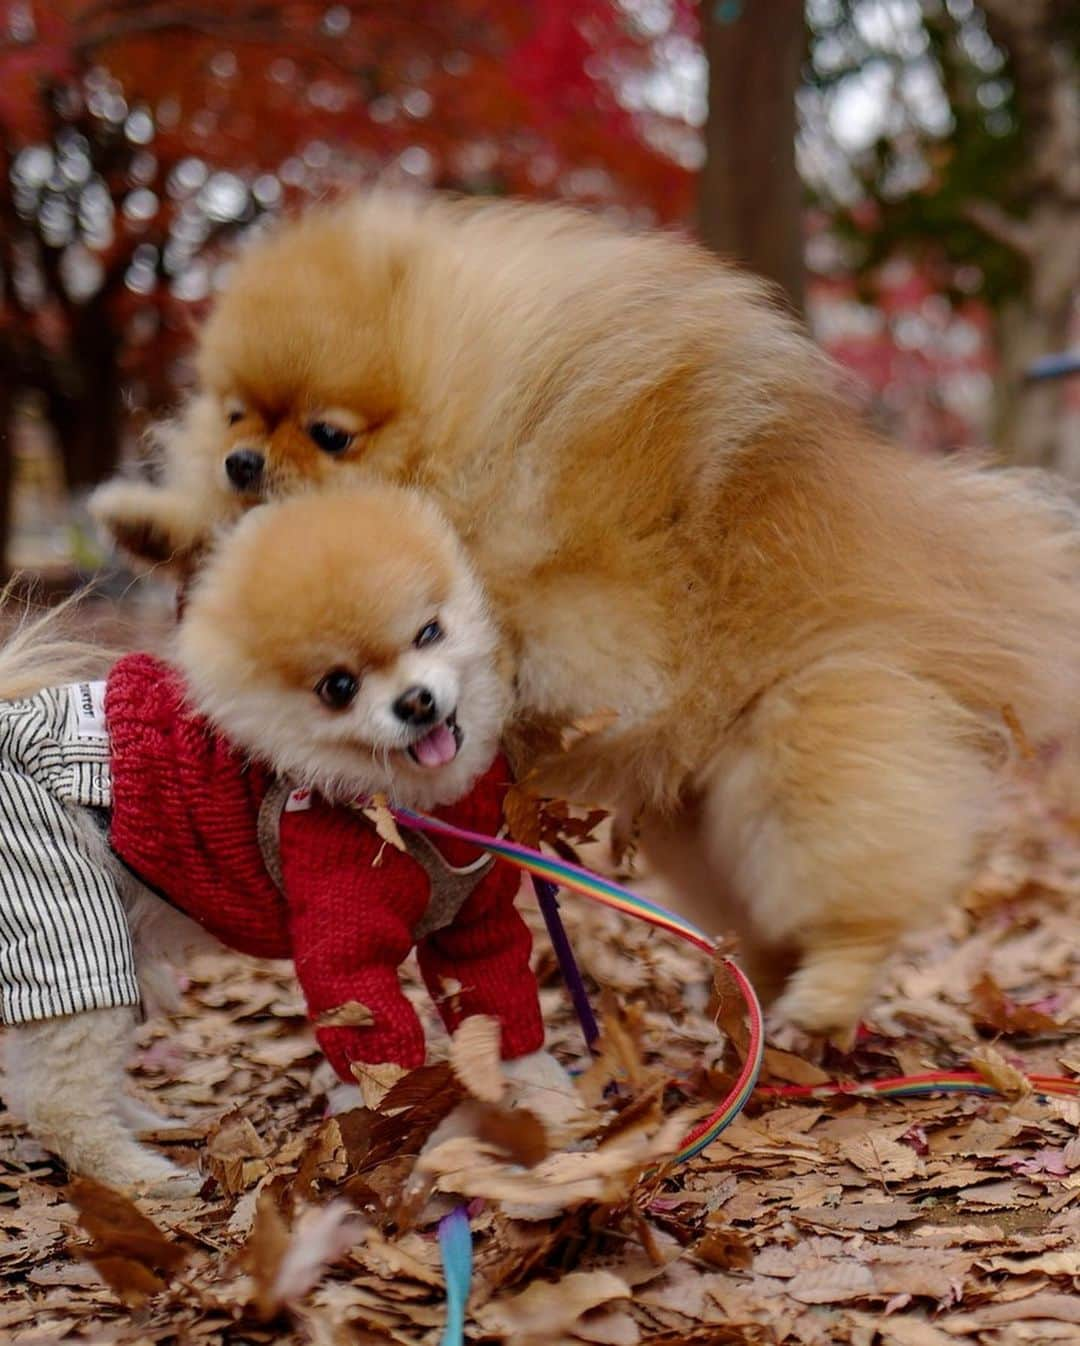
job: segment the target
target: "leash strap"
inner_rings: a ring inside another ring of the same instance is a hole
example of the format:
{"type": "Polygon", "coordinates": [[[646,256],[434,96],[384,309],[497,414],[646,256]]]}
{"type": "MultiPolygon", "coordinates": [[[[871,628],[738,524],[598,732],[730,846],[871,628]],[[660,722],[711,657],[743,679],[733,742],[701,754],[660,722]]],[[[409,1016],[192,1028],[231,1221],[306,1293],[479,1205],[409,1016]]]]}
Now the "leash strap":
{"type": "Polygon", "coordinates": [[[556,884],[532,875],[532,881],[536,896],[561,973],[570,995],[586,1044],[590,1051],[594,1050],[599,1040],[600,1032],[574,952],[560,915],[556,884]]]}
{"type": "Polygon", "coordinates": [[[446,1284],[447,1316],[440,1346],[463,1346],[465,1317],[472,1271],[472,1243],[467,1209],[460,1205],[438,1223],[438,1236],[446,1284]]]}
{"type": "Polygon", "coordinates": [[[715,953],[715,943],[694,924],[639,894],[573,863],[540,852],[505,838],[498,838],[460,828],[427,814],[392,805],[391,812],[397,821],[407,827],[464,840],[482,848],[540,879],[570,889],[601,903],[671,932],[709,954],[715,953]]]}
{"type": "MultiPolygon", "coordinates": [[[[391,812],[402,826],[457,838],[488,851],[548,884],[556,884],[677,935],[716,958],[716,945],[697,926],[649,899],[577,865],[504,838],[497,838],[460,828],[429,815],[410,809],[392,806],[391,812]]],[[[735,963],[725,957],[721,960],[745,1003],[749,1029],[746,1055],[736,1081],[722,1103],[689,1133],[679,1151],[668,1162],[675,1164],[689,1159],[708,1146],[741,1112],[757,1084],[764,1055],[764,1028],[761,1008],[751,983],[735,963]]],[[[571,988],[577,983],[584,998],[584,988],[571,951],[572,973],[560,957],[560,964],[571,988]]],[[[559,934],[559,942],[568,944],[555,903],[554,918],[559,934]]],[[[552,929],[550,903],[544,915],[552,929]]]]}

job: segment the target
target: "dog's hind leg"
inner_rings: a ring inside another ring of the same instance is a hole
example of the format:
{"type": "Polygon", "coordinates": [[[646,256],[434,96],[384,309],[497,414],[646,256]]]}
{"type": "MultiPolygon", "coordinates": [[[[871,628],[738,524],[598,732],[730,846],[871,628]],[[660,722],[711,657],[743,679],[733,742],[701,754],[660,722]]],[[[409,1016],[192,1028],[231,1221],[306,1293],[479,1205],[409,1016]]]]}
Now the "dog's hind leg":
{"type": "Polygon", "coordinates": [[[795,965],[795,949],[763,942],[743,907],[733,896],[730,875],[722,859],[712,853],[704,828],[700,803],[692,800],[671,815],[647,814],[640,819],[639,834],[642,854],[649,868],[663,884],[659,899],[696,924],[708,935],[715,938],[734,933],[738,939],[737,958],[764,1003],[768,1004],[779,995],[795,965]]]}
{"type": "Polygon", "coordinates": [[[124,1112],[126,1068],[132,1045],[136,1017],[130,1007],[96,1010],[17,1025],[10,1029],[6,1069],[13,1079],[18,1107],[34,1136],[63,1160],[69,1169],[130,1193],[177,1197],[194,1194],[202,1184],[198,1174],[180,1168],[138,1142],[124,1112]]]}
{"type": "Polygon", "coordinates": [[[992,761],[1001,736],[932,683],[906,671],[855,657],[822,661],[769,691],[714,761],[703,810],[705,844],[719,872],[728,872],[760,961],[770,948],[794,948],[799,964],[773,1007],[773,1018],[813,1034],[847,1035],[866,1006],[882,965],[900,935],[915,924],[941,917],[973,874],[998,795],[992,761]]]}

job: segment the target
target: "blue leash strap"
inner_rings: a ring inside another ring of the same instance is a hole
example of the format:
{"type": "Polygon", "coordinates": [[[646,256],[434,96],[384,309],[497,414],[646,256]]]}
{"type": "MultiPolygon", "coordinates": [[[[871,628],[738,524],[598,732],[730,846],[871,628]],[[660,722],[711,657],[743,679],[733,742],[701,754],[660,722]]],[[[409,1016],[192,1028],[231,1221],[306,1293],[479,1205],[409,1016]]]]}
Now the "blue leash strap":
{"type": "Polygon", "coordinates": [[[532,882],[564,982],[568,990],[588,1048],[591,1052],[597,1048],[600,1032],[579,967],[560,915],[557,896],[558,890],[555,884],[534,874],[532,882]]]}
{"type": "Polygon", "coordinates": [[[438,1227],[438,1237],[442,1258],[447,1300],[447,1316],[441,1346],[464,1346],[464,1332],[466,1309],[472,1273],[472,1239],[466,1207],[459,1206],[441,1220],[438,1227]]]}

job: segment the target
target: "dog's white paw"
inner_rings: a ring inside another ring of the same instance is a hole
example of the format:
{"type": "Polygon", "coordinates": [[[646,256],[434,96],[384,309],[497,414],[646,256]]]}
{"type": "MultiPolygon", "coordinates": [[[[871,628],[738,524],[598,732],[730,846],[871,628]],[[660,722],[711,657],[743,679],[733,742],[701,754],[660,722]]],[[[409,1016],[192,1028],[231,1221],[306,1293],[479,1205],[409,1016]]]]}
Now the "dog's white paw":
{"type": "Polygon", "coordinates": [[[191,1170],[177,1169],[173,1172],[136,1188],[137,1194],[156,1198],[180,1200],[198,1195],[204,1183],[203,1176],[191,1170]]]}
{"type": "Polygon", "coordinates": [[[130,1095],[124,1095],[119,1104],[121,1116],[126,1124],[137,1133],[163,1133],[173,1130],[185,1130],[188,1124],[182,1119],[173,1118],[159,1112],[146,1102],[130,1095]]]}
{"type": "Polygon", "coordinates": [[[340,1082],[326,1090],[327,1108],[327,1116],[336,1116],[365,1106],[363,1095],[359,1086],[340,1082]]]}
{"type": "Polygon", "coordinates": [[[130,1147],[124,1146],[124,1152],[111,1156],[107,1171],[99,1171],[88,1174],[116,1188],[137,1196],[178,1199],[195,1195],[201,1189],[204,1179],[195,1171],[179,1167],[167,1159],[133,1142],[130,1147]]]}
{"type": "Polygon", "coordinates": [[[502,1064],[502,1070],[508,1081],[507,1100],[510,1107],[524,1109],[535,1114],[550,1132],[561,1133],[579,1118],[584,1107],[572,1078],[562,1065],[546,1050],[541,1050],[502,1064]]]}

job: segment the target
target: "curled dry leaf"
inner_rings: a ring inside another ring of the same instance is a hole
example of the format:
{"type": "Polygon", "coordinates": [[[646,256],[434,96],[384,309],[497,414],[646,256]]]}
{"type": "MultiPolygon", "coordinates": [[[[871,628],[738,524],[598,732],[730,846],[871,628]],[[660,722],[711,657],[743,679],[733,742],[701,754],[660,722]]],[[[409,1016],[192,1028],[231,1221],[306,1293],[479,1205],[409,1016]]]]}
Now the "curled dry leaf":
{"type": "Polygon", "coordinates": [[[749,1047],[749,1030],[743,998],[731,970],[727,959],[718,954],[713,959],[712,1002],[710,1006],[715,1024],[734,1045],[740,1057],[745,1057],[749,1047]]]}
{"type": "Polygon", "coordinates": [[[731,1226],[719,1225],[710,1229],[694,1248],[694,1255],[715,1268],[727,1270],[746,1270],[753,1262],[753,1254],[744,1234],[731,1226]]]}
{"type": "Polygon", "coordinates": [[[403,1068],[393,1063],[383,1063],[373,1064],[353,1062],[350,1068],[359,1085],[365,1108],[378,1109],[384,1098],[407,1073],[403,1068]]]}
{"type": "Polygon", "coordinates": [[[475,1134],[477,1139],[502,1151],[510,1161],[526,1168],[532,1168],[549,1156],[550,1149],[544,1123],[533,1113],[523,1108],[510,1110],[490,1104],[478,1104],[475,1119],[475,1134]]]}
{"type": "Polygon", "coordinates": [[[206,1148],[206,1169],[216,1180],[224,1193],[232,1195],[245,1191],[267,1174],[266,1147],[249,1119],[234,1111],[227,1114],[209,1133],[206,1148]]]}
{"type": "Polygon", "coordinates": [[[324,1206],[309,1206],[300,1210],[289,1228],[271,1192],[265,1189],[259,1196],[252,1232],[244,1251],[243,1262],[252,1278],[255,1311],[266,1322],[285,1306],[298,1302],[318,1283],[325,1271],[364,1236],[365,1226],[347,1201],[335,1200],[324,1206]]]}
{"type": "Polygon", "coordinates": [[[766,1047],[764,1053],[764,1077],[766,1081],[779,1081],[785,1083],[816,1086],[828,1082],[831,1078],[828,1072],[798,1055],[772,1047],[766,1047]]]}
{"type": "Polygon", "coordinates": [[[337,1027],[366,1027],[374,1024],[374,1016],[367,1006],[357,1001],[349,1001],[319,1015],[315,1022],[316,1028],[337,1027]]]}
{"type": "Polygon", "coordinates": [[[576,1082],[584,1101],[596,1107],[603,1102],[608,1086],[615,1081],[623,1082],[636,1091],[646,1088],[656,1080],[657,1072],[646,1067],[641,1039],[642,1029],[640,1015],[624,1008],[613,995],[605,991],[601,998],[601,1036],[595,1047],[593,1060],[576,1082]]]}
{"type": "Polygon", "coordinates": [[[431,1106],[434,1110],[449,1111],[452,1104],[460,1095],[460,1089],[449,1063],[441,1061],[414,1069],[399,1079],[380,1101],[379,1111],[388,1114],[398,1110],[415,1108],[421,1106],[431,1106]]]}
{"type": "Polygon", "coordinates": [[[510,835],[518,842],[536,848],[546,844],[565,858],[580,863],[575,847],[596,842],[595,829],[610,815],[602,809],[574,809],[563,800],[541,797],[531,792],[525,784],[517,784],[508,790],[504,799],[503,814],[510,835]]]}
{"type": "Polygon", "coordinates": [[[424,1152],[417,1161],[416,1174],[433,1178],[436,1189],[464,1196],[507,1201],[525,1205],[535,1204],[562,1209],[590,1200],[613,1204],[626,1198],[643,1171],[674,1154],[699,1113],[690,1111],[675,1114],[651,1134],[638,1128],[587,1152],[557,1152],[527,1171],[509,1162],[497,1146],[473,1137],[455,1137],[424,1152]]]}
{"type": "Polygon", "coordinates": [[[971,1055],[970,1061],[973,1069],[984,1079],[1007,1098],[1014,1101],[1031,1093],[1031,1084],[1021,1071],[1007,1061],[1000,1051],[991,1046],[986,1046],[971,1055]]]}
{"type": "Polygon", "coordinates": [[[491,1016],[473,1015],[465,1019],[453,1034],[450,1051],[450,1062],[456,1078],[471,1095],[483,1102],[498,1103],[506,1091],[506,1079],[502,1071],[500,1049],[501,1029],[498,1021],[491,1016]]]}
{"type": "Polygon", "coordinates": [[[103,1279],[126,1304],[137,1305],[161,1291],[187,1258],[188,1249],[167,1236],[124,1195],[90,1178],[78,1177],[68,1187],[67,1196],[78,1212],[78,1225],[91,1237],[88,1245],[72,1245],[72,1252],[93,1264],[103,1279]]]}
{"type": "Polygon", "coordinates": [[[530,1346],[534,1343],[550,1343],[575,1324],[587,1312],[599,1306],[630,1297],[632,1291],[624,1280],[609,1271],[574,1272],[553,1283],[538,1281],[519,1294],[490,1302],[477,1312],[477,1321],[485,1331],[522,1346],[530,1346]]]}
{"type": "Polygon", "coordinates": [[[407,850],[385,794],[377,793],[364,804],[359,806],[359,810],[371,821],[382,841],[403,852],[407,850]]]}
{"type": "Polygon", "coordinates": [[[514,784],[506,792],[503,803],[503,814],[510,836],[521,844],[535,848],[539,847],[541,840],[541,799],[519,784],[514,784]]]}
{"type": "Polygon", "coordinates": [[[1014,1034],[1027,1034],[1056,1033],[1061,1030],[1055,1020],[1048,1015],[1030,1006],[1019,1003],[1006,994],[989,973],[984,973],[971,988],[971,1001],[973,1014],[977,1021],[997,1033],[1014,1034]]]}

